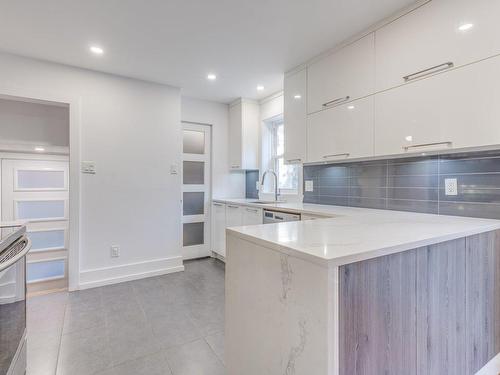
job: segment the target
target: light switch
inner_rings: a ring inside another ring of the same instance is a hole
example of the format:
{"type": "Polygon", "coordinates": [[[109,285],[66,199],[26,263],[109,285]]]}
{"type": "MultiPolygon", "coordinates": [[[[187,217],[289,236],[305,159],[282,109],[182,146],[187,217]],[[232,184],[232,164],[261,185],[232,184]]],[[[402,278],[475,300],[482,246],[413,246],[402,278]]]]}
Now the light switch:
{"type": "Polygon", "coordinates": [[[306,180],[305,183],[305,191],[308,192],[312,192],[314,191],[313,180],[306,180]]]}
{"type": "Polygon", "coordinates": [[[175,175],[178,174],[178,166],[176,164],[172,164],[170,167],[170,173],[171,175],[175,175]]]}
{"type": "Polygon", "coordinates": [[[259,191],[260,189],[260,185],[259,181],[256,181],[256,190],[259,191]]]}
{"type": "Polygon", "coordinates": [[[96,169],[95,162],[91,161],[82,161],[81,166],[81,172],[87,174],[94,174],[96,173],[96,169]]]}
{"type": "Polygon", "coordinates": [[[448,196],[456,196],[458,195],[457,180],[456,178],[448,178],[450,179],[445,179],[445,194],[448,196]]]}

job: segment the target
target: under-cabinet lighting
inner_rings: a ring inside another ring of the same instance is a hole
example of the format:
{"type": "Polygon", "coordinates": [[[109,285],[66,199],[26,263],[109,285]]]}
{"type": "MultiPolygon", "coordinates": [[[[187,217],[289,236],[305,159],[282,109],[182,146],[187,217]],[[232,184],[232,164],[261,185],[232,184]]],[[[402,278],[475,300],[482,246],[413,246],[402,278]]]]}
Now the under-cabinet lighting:
{"type": "Polygon", "coordinates": [[[301,99],[301,95],[300,94],[296,94],[295,96],[294,94],[294,99],[298,99],[296,100],[301,99]]]}
{"type": "Polygon", "coordinates": [[[354,105],[350,105],[346,108],[350,110],[356,109],[355,108],[355,106],[354,105]]]}
{"type": "Polygon", "coordinates": [[[38,152],[44,152],[45,150],[45,148],[41,147],[35,147],[34,150],[38,152]]]}

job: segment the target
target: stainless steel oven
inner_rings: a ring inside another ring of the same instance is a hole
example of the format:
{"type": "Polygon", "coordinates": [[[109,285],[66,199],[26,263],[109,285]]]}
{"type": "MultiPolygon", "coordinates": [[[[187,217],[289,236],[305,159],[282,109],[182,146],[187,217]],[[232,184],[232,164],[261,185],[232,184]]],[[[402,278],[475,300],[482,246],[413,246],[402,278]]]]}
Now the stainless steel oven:
{"type": "Polygon", "coordinates": [[[31,246],[30,240],[26,237],[25,226],[0,224],[0,375],[23,375],[26,370],[26,264],[25,257],[31,246]]]}

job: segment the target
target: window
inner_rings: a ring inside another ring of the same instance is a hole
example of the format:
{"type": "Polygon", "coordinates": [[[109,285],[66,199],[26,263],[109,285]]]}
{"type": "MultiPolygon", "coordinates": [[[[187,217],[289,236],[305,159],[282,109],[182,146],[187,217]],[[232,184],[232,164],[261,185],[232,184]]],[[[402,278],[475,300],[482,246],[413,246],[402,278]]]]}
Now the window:
{"type": "Polygon", "coordinates": [[[299,169],[297,165],[284,165],[284,124],[282,116],[279,117],[268,123],[270,138],[270,168],[276,172],[278,176],[278,187],[282,193],[296,194],[298,191],[298,177],[299,169]]]}

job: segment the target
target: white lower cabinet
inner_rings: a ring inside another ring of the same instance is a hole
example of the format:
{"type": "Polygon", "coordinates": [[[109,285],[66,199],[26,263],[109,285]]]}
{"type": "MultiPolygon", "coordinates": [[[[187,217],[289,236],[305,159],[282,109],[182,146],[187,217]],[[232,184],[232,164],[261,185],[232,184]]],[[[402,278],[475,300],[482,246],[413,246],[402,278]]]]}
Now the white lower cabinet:
{"type": "Polygon", "coordinates": [[[242,206],[231,204],[227,203],[229,204],[226,204],[226,227],[230,227],[241,226],[243,225],[243,211],[244,213],[242,206]]]}
{"type": "Polygon", "coordinates": [[[226,234],[225,232],[227,227],[232,227],[250,225],[257,225],[263,223],[263,210],[259,208],[243,206],[229,203],[225,204],[221,202],[212,202],[212,251],[225,258],[226,254],[226,234]]]}
{"type": "Polygon", "coordinates": [[[220,255],[225,256],[225,239],[226,217],[226,204],[218,202],[213,202],[212,205],[212,251],[220,255]]]}
{"type": "Polygon", "coordinates": [[[500,57],[495,57],[384,92],[375,96],[375,155],[383,155],[421,152],[431,150],[471,147],[500,144],[500,128],[499,124],[500,114],[500,57]]]}
{"type": "Polygon", "coordinates": [[[255,225],[262,224],[263,222],[263,210],[259,208],[249,207],[244,207],[243,216],[243,225],[255,225]]]}
{"type": "Polygon", "coordinates": [[[308,116],[307,127],[307,162],[321,162],[338,160],[361,157],[368,157],[373,156],[373,118],[374,98],[371,96],[353,102],[313,114],[308,116]]]}

